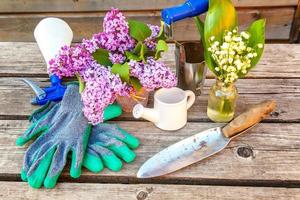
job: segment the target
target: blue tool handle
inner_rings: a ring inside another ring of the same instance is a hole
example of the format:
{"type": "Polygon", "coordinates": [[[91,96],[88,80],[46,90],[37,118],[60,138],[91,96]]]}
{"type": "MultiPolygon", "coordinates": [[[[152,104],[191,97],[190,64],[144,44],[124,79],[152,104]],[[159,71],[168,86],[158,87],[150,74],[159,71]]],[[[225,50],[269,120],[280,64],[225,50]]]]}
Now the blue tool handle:
{"type": "Polygon", "coordinates": [[[163,9],[161,15],[162,15],[162,19],[166,24],[171,25],[171,24],[186,18],[191,17],[197,16],[201,14],[206,12],[208,10],[209,0],[187,0],[185,3],[178,6],[173,7],[169,8],[163,9]]]}
{"type": "Polygon", "coordinates": [[[39,98],[37,97],[33,99],[31,103],[34,104],[43,105],[47,103],[49,101],[58,101],[62,100],[63,97],[66,89],[66,86],[62,85],[61,82],[62,82],[60,78],[59,80],[59,77],[55,75],[51,75],[50,78],[51,86],[43,89],[45,91],[46,95],[44,98],[39,98]]]}

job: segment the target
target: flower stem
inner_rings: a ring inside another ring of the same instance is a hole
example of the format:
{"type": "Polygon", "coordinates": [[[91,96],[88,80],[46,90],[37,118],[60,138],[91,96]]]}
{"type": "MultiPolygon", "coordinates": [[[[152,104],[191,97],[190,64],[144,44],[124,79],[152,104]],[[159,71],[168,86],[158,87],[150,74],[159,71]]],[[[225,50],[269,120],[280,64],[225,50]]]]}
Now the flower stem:
{"type": "Polygon", "coordinates": [[[75,74],[79,83],[79,93],[81,94],[85,88],[85,83],[84,82],[78,73],[75,74]]]}

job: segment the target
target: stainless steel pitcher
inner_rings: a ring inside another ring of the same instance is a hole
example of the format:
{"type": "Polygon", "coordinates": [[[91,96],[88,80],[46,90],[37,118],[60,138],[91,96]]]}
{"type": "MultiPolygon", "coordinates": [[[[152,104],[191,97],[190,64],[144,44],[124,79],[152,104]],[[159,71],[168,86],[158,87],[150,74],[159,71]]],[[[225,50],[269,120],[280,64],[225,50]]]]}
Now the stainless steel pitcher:
{"type": "Polygon", "coordinates": [[[179,87],[185,90],[191,90],[197,95],[201,94],[205,79],[207,70],[204,59],[204,50],[201,42],[186,42],[180,43],[176,42],[176,48],[175,52],[176,60],[176,71],[178,79],[178,87],[179,87]]]}

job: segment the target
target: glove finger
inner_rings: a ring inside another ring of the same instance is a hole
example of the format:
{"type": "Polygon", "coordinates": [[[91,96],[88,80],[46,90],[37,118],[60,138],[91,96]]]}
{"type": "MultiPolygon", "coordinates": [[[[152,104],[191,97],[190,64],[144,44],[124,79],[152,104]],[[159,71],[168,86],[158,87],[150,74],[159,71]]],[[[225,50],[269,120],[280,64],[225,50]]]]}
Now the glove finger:
{"type": "Polygon", "coordinates": [[[118,138],[118,139],[127,144],[130,148],[135,149],[140,145],[140,143],[139,139],[128,133],[124,130],[122,128],[118,127],[118,128],[120,131],[124,136],[123,138],[118,138]]]}
{"type": "Polygon", "coordinates": [[[125,145],[121,145],[123,146],[112,146],[108,148],[113,151],[117,156],[123,159],[126,163],[130,163],[136,158],[136,154],[130,149],[125,145]]]}
{"type": "MultiPolygon", "coordinates": [[[[27,175],[30,167],[31,167],[33,162],[37,160],[37,156],[39,152],[40,151],[35,152],[33,152],[37,150],[34,148],[30,148],[29,146],[29,148],[26,152],[24,156],[23,167],[22,165],[21,174],[21,179],[26,182],[28,181],[27,175]]],[[[50,148],[48,147],[50,142],[43,145],[42,146],[40,150],[50,148]],[[46,146],[45,148],[43,147],[46,146]]]]}
{"type": "Polygon", "coordinates": [[[82,141],[78,141],[78,143],[74,149],[72,149],[72,159],[70,171],[70,176],[74,178],[78,178],[81,174],[81,169],[83,161],[83,157],[86,150],[90,135],[92,126],[90,125],[88,125],[85,130],[84,134],[83,139],[82,141]]]}
{"type": "Polygon", "coordinates": [[[48,129],[48,126],[46,124],[45,116],[39,120],[32,124],[30,126],[23,135],[22,135],[16,140],[16,144],[17,146],[21,146],[25,144],[33,138],[37,136],[48,129]]]}
{"type": "Polygon", "coordinates": [[[128,145],[130,148],[135,149],[139,146],[140,143],[138,139],[125,131],[118,126],[114,124],[100,124],[94,127],[93,128],[93,135],[97,135],[101,133],[108,135],[108,136],[116,138],[121,141],[128,145]]]}
{"type": "Polygon", "coordinates": [[[28,182],[31,187],[36,188],[40,188],[42,185],[48,170],[52,160],[54,152],[55,152],[55,148],[54,147],[48,151],[43,158],[42,158],[38,160],[37,159],[36,166],[32,166],[36,169],[34,170],[30,170],[31,173],[28,173],[28,182]]]}
{"type": "Polygon", "coordinates": [[[122,113],[122,107],[121,109],[120,105],[116,104],[112,104],[108,106],[107,106],[104,111],[104,117],[103,115],[104,121],[107,121],[114,118],[119,117],[122,113]]]}
{"type": "Polygon", "coordinates": [[[24,134],[17,139],[16,144],[17,146],[21,146],[23,145],[36,136],[42,132],[47,130],[48,128],[48,124],[50,124],[52,123],[52,119],[56,117],[55,116],[57,113],[58,108],[59,110],[60,104],[56,104],[47,114],[42,116],[41,118],[37,120],[33,123],[31,125],[24,134]]]}
{"type": "Polygon", "coordinates": [[[127,146],[127,145],[115,138],[107,136],[104,132],[103,134],[98,134],[96,140],[95,144],[98,145],[105,147],[116,153],[114,154],[121,158],[126,162],[129,163],[133,161],[134,160],[136,156],[134,152],[130,149],[127,146]]]}
{"type": "Polygon", "coordinates": [[[52,143],[50,141],[42,145],[40,142],[35,142],[29,147],[24,156],[23,166],[21,175],[23,175],[23,178],[21,179],[26,180],[27,178],[24,177],[24,174],[26,174],[26,177],[29,172],[30,168],[34,165],[33,164],[42,156],[38,157],[39,155],[43,155],[52,147],[52,143]]]}
{"type": "Polygon", "coordinates": [[[120,159],[116,156],[115,156],[113,152],[106,148],[98,145],[93,145],[89,147],[92,149],[93,149],[94,153],[95,151],[101,159],[104,165],[105,166],[109,169],[113,171],[120,171],[123,165],[120,159]]]}
{"type": "Polygon", "coordinates": [[[58,104],[51,101],[48,101],[45,105],[36,110],[30,115],[29,120],[30,121],[34,123],[35,122],[41,118],[45,115],[49,113],[55,106],[56,105],[58,104]]]}
{"type": "Polygon", "coordinates": [[[49,169],[46,177],[44,181],[44,184],[45,188],[54,188],[61,173],[66,164],[67,159],[67,155],[69,151],[69,148],[65,147],[67,146],[63,144],[58,146],[53,156],[53,159],[49,169]]]}
{"type": "Polygon", "coordinates": [[[98,173],[103,170],[104,167],[102,162],[99,156],[93,149],[89,148],[87,148],[85,155],[84,154],[83,166],[89,170],[90,171],[96,173],[98,173]]]}
{"type": "Polygon", "coordinates": [[[79,152],[78,150],[72,150],[72,159],[70,171],[70,176],[74,178],[78,178],[81,174],[81,168],[82,164],[83,156],[82,157],[83,152],[79,152]]]}

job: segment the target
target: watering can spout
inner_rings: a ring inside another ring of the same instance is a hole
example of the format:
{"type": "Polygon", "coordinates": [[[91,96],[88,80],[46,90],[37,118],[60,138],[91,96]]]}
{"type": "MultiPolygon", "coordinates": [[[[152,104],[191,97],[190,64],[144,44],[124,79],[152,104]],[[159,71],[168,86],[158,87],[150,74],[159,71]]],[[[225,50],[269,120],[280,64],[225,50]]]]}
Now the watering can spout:
{"type": "Polygon", "coordinates": [[[170,26],[171,24],[186,18],[191,17],[197,16],[201,14],[206,12],[208,10],[209,0],[187,0],[186,2],[180,5],[174,7],[163,9],[161,14],[162,18],[162,19],[166,24],[170,26]]]}
{"type": "Polygon", "coordinates": [[[133,113],[134,119],[135,117],[137,119],[142,118],[146,120],[151,122],[156,123],[159,121],[159,116],[158,112],[154,109],[146,108],[142,105],[141,104],[137,104],[133,109],[133,113]]]}

